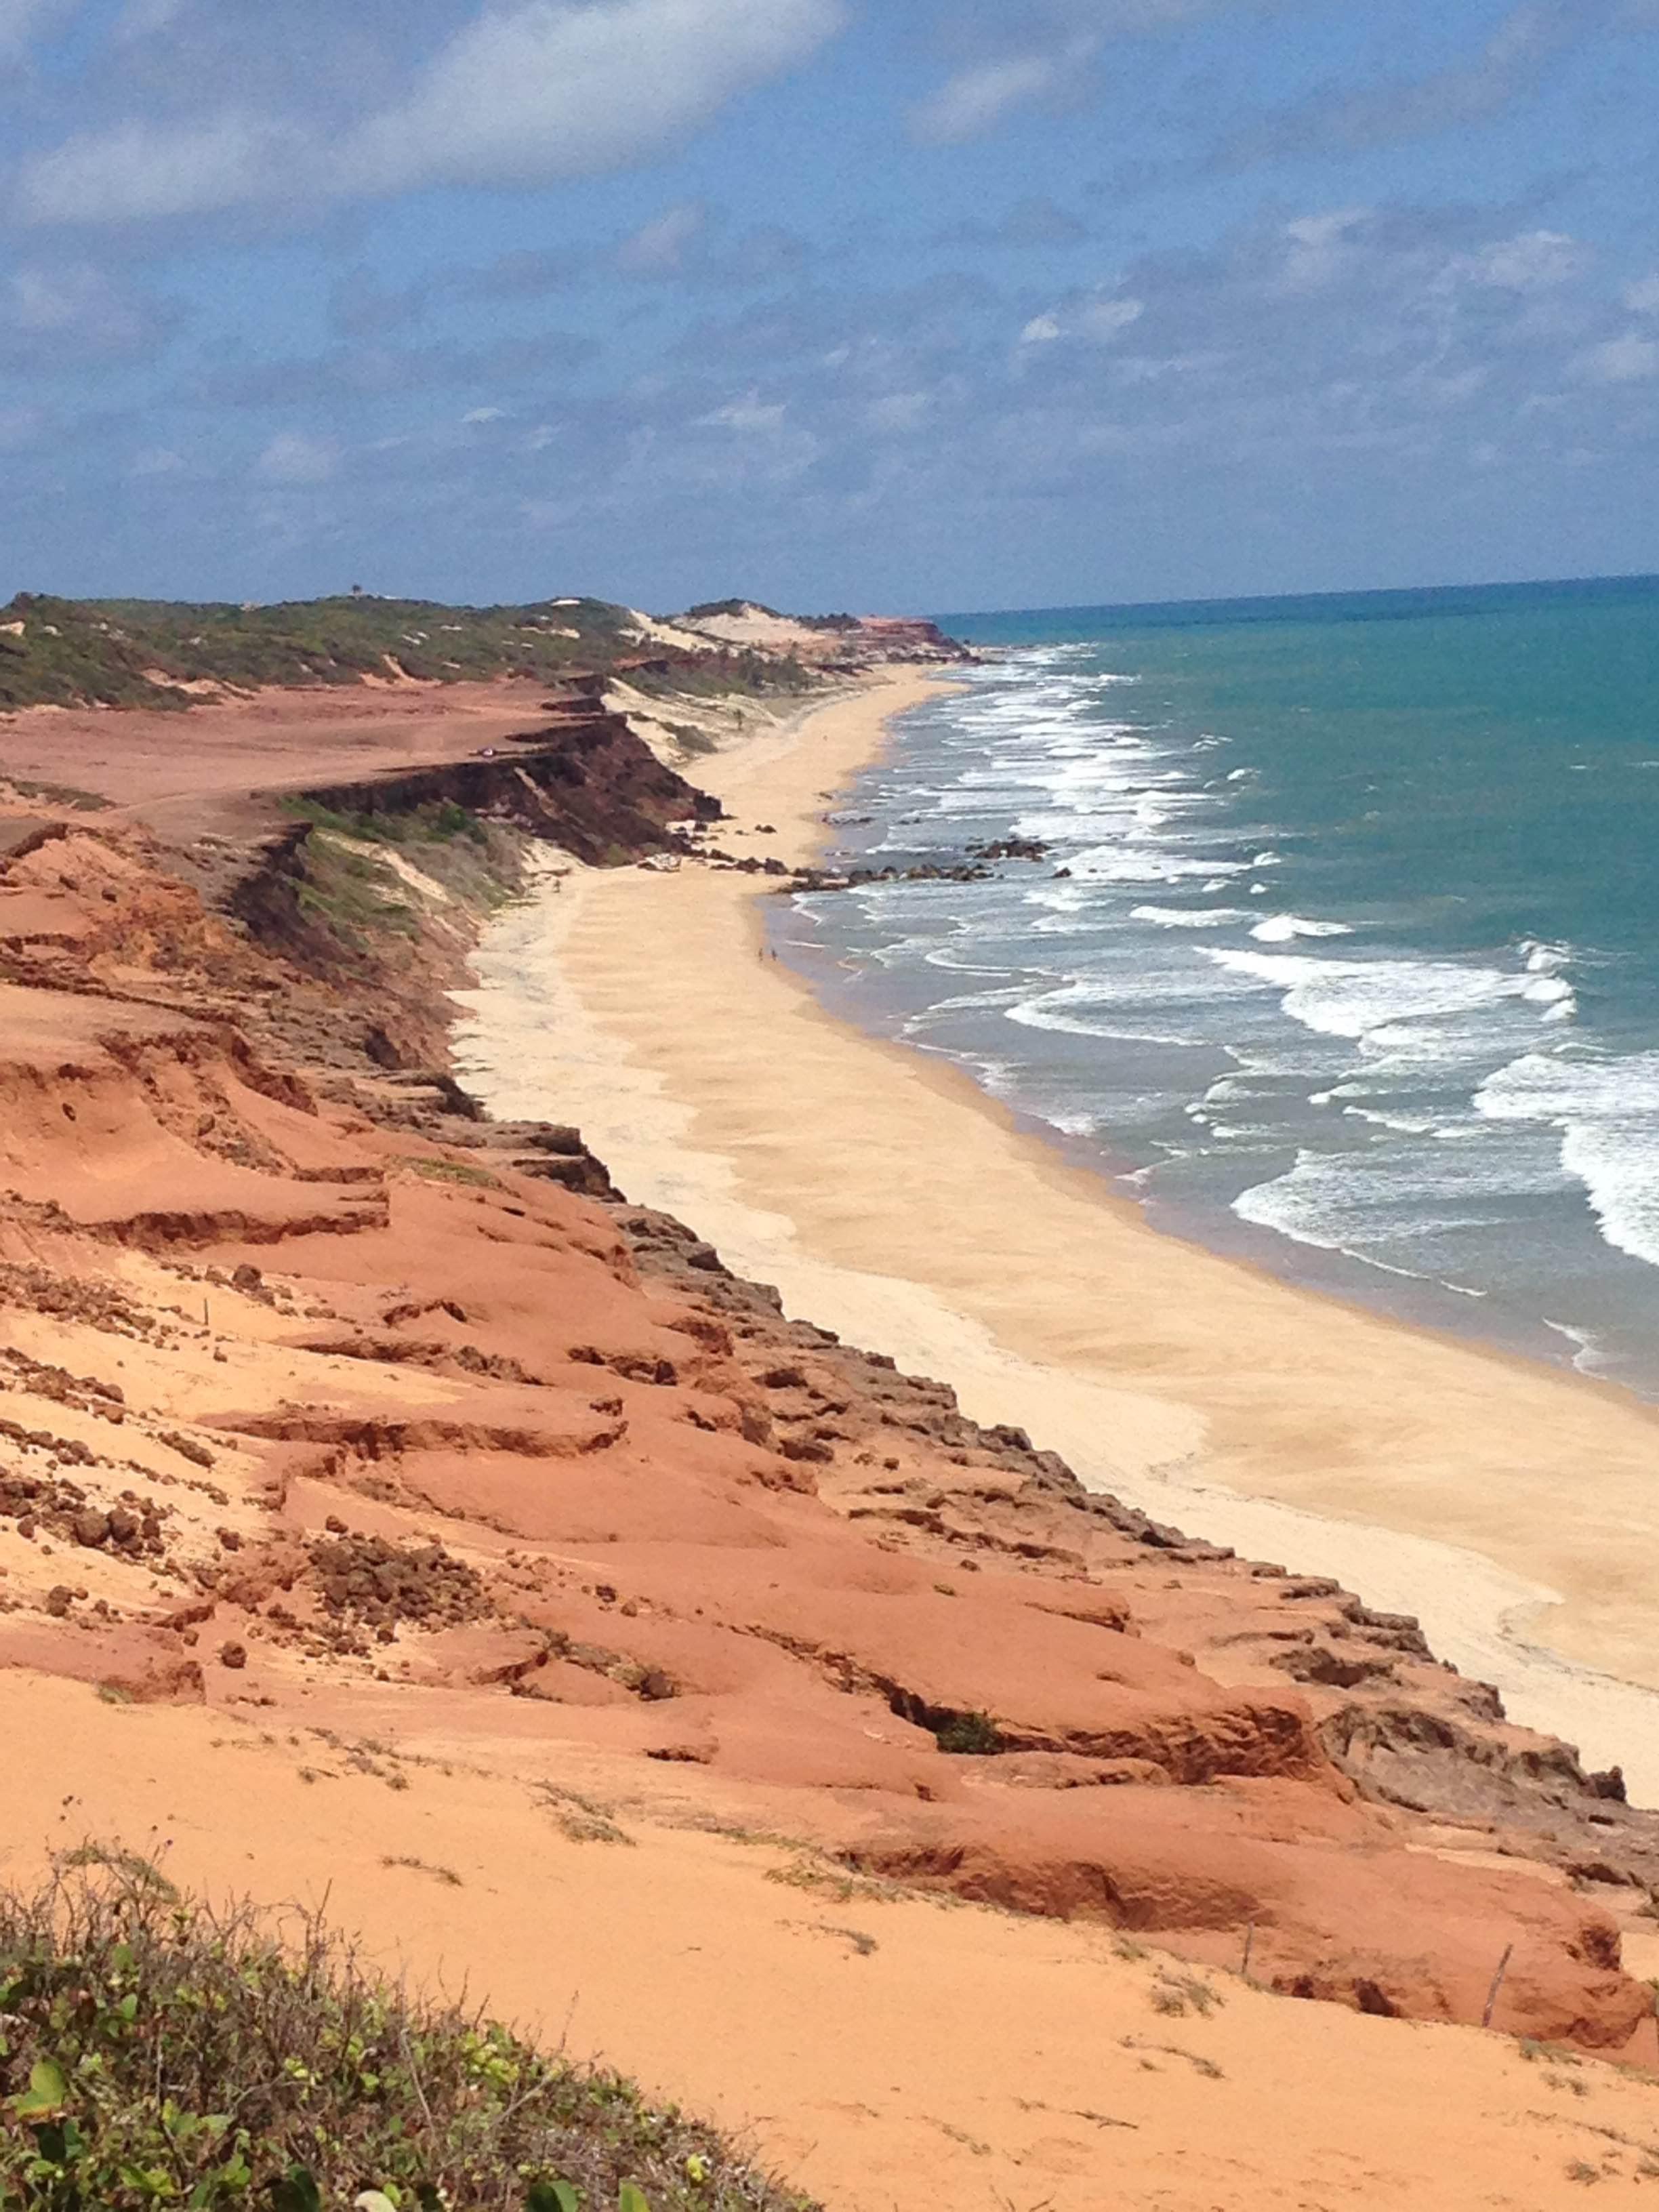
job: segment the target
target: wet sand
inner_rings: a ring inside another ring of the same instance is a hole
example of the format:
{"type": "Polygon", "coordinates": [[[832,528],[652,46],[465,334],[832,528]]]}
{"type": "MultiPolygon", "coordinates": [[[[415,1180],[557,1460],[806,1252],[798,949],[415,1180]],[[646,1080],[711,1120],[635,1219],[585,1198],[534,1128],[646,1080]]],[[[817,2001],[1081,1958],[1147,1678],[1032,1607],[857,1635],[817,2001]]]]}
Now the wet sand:
{"type": "MultiPolygon", "coordinates": [[[[779,1284],[788,1308],[953,1383],[975,1419],[1017,1422],[1068,1459],[1082,1477],[1199,1534],[1307,1572],[1335,1574],[1376,1607],[1418,1613],[1440,1654],[1501,1687],[1514,1718],[1564,1735],[1595,1765],[1621,1762],[1639,1799],[1659,1799],[1659,1415],[1618,1390],[1315,1294],[1157,1231],[1102,1178],[1071,1166],[957,1071],[839,1023],[762,943],[764,888],[751,877],[690,868],[568,872],[500,920],[485,943],[458,1047],[463,1076],[497,1114],[575,1120],[632,1198],[682,1214],[740,1271],[779,1284]]],[[[697,767],[736,818],[729,848],[798,860],[816,850],[840,786],[881,747],[887,718],[932,694],[938,681],[907,673],[836,701],[697,767]]]]}

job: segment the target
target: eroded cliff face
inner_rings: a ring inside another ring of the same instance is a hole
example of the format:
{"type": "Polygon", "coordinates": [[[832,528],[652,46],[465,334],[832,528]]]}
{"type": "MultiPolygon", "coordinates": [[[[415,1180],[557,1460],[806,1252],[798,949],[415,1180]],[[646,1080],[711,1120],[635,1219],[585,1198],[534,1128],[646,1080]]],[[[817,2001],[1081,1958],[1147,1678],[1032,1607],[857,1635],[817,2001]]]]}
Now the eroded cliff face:
{"type": "Polygon", "coordinates": [[[176,855],[134,829],[54,823],[0,864],[0,1667],[41,1670],[129,1698],[200,1703],[246,1723],[392,1742],[440,1734],[492,1771],[567,1749],[613,1759],[635,1800],[799,1839],[811,1879],[903,1881],[1033,1913],[1097,1918],[1207,1966],[1237,1967],[1282,1990],[1422,2019],[1480,2020],[1503,1957],[1498,2025],[1618,2053],[1649,2021],[1652,1993],[1620,1966],[1620,1934],[1659,1884],[1659,1826],[1559,1745],[1507,1726],[1492,1693],[1435,1663],[1412,1621],[1375,1613],[1334,1586],[1237,1559],[1081,1490],[1040,1439],[969,1423],[946,1389],[781,1313],[775,1294],[732,1276],[693,1229],[629,1205],[571,1129],[483,1121],[435,1064],[444,1002],[477,926],[537,833],[605,857],[660,848],[695,799],[624,731],[597,738],[567,781],[547,748],[406,782],[319,788],[309,819],[223,869],[217,908],[176,855]],[[428,838],[385,834],[449,806],[477,827],[428,838]]]}

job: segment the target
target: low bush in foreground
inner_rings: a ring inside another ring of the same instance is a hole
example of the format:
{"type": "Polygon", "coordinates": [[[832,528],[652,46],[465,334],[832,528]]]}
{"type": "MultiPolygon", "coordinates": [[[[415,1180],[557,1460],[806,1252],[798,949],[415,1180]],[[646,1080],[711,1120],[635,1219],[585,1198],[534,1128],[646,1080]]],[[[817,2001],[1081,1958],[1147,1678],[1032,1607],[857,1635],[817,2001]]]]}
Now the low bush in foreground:
{"type": "Polygon", "coordinates": [[[82,1850],[80,1869],[33,1897],[0,1893],[0,2208],[9,2212],[149,2212],[149,2208],[258,2208],[258,2212],[320,2212],[367,2200],[363,2212],[811,2212],[805,2201],[775,2187],[713,2133],[648,2100],[625,2080],[543,2055],[497,2024],[387,1986],[304,1915],[285,1924],[246,1907],[222,1914],[179,1896],[147,1863],[119,1851],[82,1850]]]}

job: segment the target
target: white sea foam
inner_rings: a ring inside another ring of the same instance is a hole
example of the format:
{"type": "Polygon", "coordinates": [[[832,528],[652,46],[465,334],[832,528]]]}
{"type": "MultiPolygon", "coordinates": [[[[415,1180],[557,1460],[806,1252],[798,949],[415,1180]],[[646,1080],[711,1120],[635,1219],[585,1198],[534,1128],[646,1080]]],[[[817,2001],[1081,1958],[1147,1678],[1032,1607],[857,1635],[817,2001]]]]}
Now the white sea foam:
{"type": "Polygon", "coordinates": [[[1568,1340],[1575,1347],[1571,1364],[1579,1373],[1593,1376],[1605,1376],[1611,1371],[1613,1364],[1596,1332],[1573,1324],[1558,1322],[1545,1315],[1542,1318],[1546,1327],[1568,1340]]]}
{"type": "Polygon", "coordinates": [[[1349,1104],[1341,1109],[1346,1115],[1360,1120],[1390,1133],[1419,1136],[1435,1134],[1437,1126],[1432,1121],[1402,1115],[1392,1115],[1376,1109],[1349,1104]]]}
{"type": "Polygon", "coordinates": [[[1250,933],[1253,938],[1264,943],[1288,942],[1299,938],[1321,938],[1353,934],[1351,925],[1337,922],[1314,921],[1287,914],[1266,918],[1255,925],[1250,933]]]}
{"type": "Polygon", "coordinates": [[[1142,903],[1131,908],[1131,918],[1152,922],[1162,927],[1179,929],[1206,929],[1223,927],[1249,918],[1246,913],[1237,908],[1172,908],[1142,903]]]}
{"type": "Polygon", "coordinates": [[[1601,1058],[1528,1053],[1497,1072],[1484,1083],[1475,1098],[1477,1111],[1489,1121],[1533,1122],[1560,1132],[1559,1159],[1564,1170],[1583,1185],[1606,1243],[1632,1257],[1659,1267],[1659,1050],[1601,1058]]]}
{"type": "Polygon", "coordinates": [[[1203,955],[1230,972],[1281,992],[1285,1013],[1311,1030],[1360,1042],[1363,1050],[1410,1056],[1425,1049],[1440,1058],[1445,1036],[1431,1027],[1431,1018],[1496,1008],[1539,991],[1540,981],[1472,963],[1388,958],[1363,961],[1330,959],[1304,954],[1261,953],[1205,946],[1203,955]]]}
{"type": "Polygon", "coordinates": [[[1522,942],[1519,947],[1528,970],[1534,974],[1554,974],[1567,964],[1571,957],[1571,948],[1566,945],[1540,940],[1527,939],[1522,942]]]}
{"type": "MultiPolygon", "coordinates": [[[[1319,1249],[1338,1251],[1394,1273],[1444,1282],[1444,1239],[1486,1228],[1513,1200],[1517,1185],[1528,1179],[1526,1162],[1507,1148],[1487,1146],[1476,1157],[1442,1155],[1430,1146],[1417,1146],[1403,1155],[1395,1149],[1298,1150],[1294,1166],[1284,1174],[1240,1193],[1232,1209],[1241,1218],[1319,1249]]],[[[1468,1285],[1446,1284],[1472,1296],[1468,1285]]]]}
{"type": "Polygon", "coordinates": [[[1243,864],[1218,861],[1210,857],[1188,857],[1163,848],[1104,844],[1086,848],[1068,860],[1074,877],[1085,880],[1125,883],[1170,883],[1201,878],[1212,884],[1217,878],[1243,873],[1243,864]]]}

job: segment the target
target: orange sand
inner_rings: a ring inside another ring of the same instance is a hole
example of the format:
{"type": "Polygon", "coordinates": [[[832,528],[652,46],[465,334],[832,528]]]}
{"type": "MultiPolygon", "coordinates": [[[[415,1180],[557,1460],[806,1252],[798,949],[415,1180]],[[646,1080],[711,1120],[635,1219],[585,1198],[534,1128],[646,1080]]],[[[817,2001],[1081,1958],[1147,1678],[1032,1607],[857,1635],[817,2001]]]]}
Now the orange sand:
{"type": "MultiPolygon", "coordinates": [[[[1109,1934],[921,1901],[830,1898],[768,1879],[790,1862],[777,1847],[619,1816],[635,1847],[568,1842],[513,1773],[513,1746],[420,1742],[424,1757],[467,1763],[405,1765],[411,1787],[396,1794],[307,1732],[272,1735],[200,1710],[109,1707],[78,1686],[0,1674],[8,1776],[8,1876],[40,1872],[46,1849],[118,1831],[184,1884],[326,1907],[381,1960],[489,2005],[581,2056],[601,2056],[732,2130],[838,2212],[883,2212],[939,2201],[969,2212],[1111,2205],[1141,2212],[1251,2212],[1351,2204],[1436,2212],[1578,2205],[1589,2172],[1622,2191],[1659,2166],[1659,2084],[1598,2065],[1529,2060],[1499,2035],[1389,2021],[1260,1995],[1229,1976],[1208,1975],[1221,2000],[1206,2017],[1154,2008],[1166,1961],[1125,1955],[1109,1934]],[[461,1887],[384,1861],[405,1855],[453,1871],[461,1887]]],[[[563,1778],[591,1790],[620,1779],[597,1764],[563,1778]]]]}

